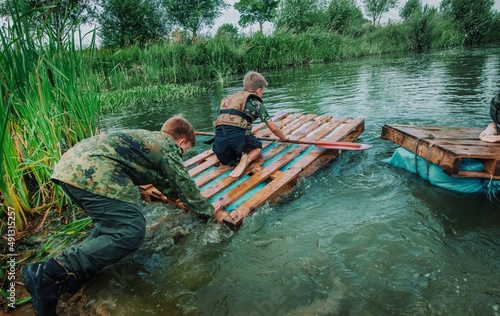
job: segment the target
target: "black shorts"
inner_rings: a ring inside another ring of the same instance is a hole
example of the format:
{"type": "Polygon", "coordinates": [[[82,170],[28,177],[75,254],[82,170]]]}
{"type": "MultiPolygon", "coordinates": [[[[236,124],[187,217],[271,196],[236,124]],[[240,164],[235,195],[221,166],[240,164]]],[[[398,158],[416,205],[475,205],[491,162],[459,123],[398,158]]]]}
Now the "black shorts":
{"type": "Polygon", "coordinates": [[[217,126],[215,134],[215,141],[212,148],[217,157],[222,164],[233,166],[238,164],[243,153],[248,153],[257,148],[262,148],[262,143],[252,134],[246,135],[246,130],[238,127],[223,125],[225,126],[217,126]]]}

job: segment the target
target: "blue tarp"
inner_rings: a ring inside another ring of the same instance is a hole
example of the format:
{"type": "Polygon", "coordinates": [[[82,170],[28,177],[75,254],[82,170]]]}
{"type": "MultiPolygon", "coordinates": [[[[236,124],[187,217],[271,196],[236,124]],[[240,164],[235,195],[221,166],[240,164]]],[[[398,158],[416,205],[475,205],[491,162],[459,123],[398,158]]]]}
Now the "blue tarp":
{"type": "MultiPolygon", "coordinates": [[[[500,180],[494,180],[479,178],[468,178],[452,177],[444,173],[440,167],[427,161],[423,158],[418,156],[404,148],[399,147],[390,158],[382,161],[417,174],[431,183],[436,186],[450,190],[463,193],[481,193],[495,196],[500,189],[500,180]]],[[[461,162],[460,170],[475,171],[483,171],[483,165],[481,161],[473,159],[464,158],[461,162]]]]}

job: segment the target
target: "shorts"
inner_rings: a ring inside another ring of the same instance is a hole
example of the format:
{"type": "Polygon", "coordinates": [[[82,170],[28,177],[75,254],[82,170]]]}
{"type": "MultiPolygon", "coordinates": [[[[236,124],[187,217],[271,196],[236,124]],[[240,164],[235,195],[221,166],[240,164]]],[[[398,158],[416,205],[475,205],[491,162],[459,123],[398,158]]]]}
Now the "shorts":
{"type": "Polygon", "coordinates": [[[262,143],[252,134],[246,134],[247,130],[238,127],[223,125],[216,127],[215,137],[215,141],[212,148],[217,157],[222,164],[233,166],[237,165],[239,162],[241,157],[244,153],[248,153],[257,148],[262,149],[262,143]]]}

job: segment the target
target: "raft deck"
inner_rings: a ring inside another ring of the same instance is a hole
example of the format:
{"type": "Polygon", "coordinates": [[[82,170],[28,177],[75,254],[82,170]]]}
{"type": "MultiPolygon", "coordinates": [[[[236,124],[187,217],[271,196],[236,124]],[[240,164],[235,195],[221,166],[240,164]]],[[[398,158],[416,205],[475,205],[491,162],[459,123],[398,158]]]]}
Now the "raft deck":
{"type": "MultiPolygon", "coordinates": [[[[336,157],[340,151],[335,149],[325,149],[314,146],[271,141],[262,141],[263,147],[263,158],[252,163],[248,166],[240,178],[236,179],[229,176],[232,170],[228,166],[221,165],[211,149],[203,152],[185,161],[185,165],[188,169],[190,177],[195,181],[204,196],[213,203],[218,202],[225,208],[214,216],[218,221],[223,222],[234,228],[238,227],[245,217],[267,202],[273,203],[290,191],[296,183],[299,177],[310,175],[336,157]]],[[[312,141],[350,142],[356,139],[364,130],[364,118],[335,118],[331,116],[322,116],[287,113],[272,119],[282,129],[285,134],[297,140],[312,141]]],[[[140,186],[141,197],[147,201],[155,201],[168,202],[182,207],[182,203],[171,200],[163,195],[151,185],[140,186]]],[[[263,122],[254,126],[253,133],[258,137],[271,137],[276,138],[263,122]]]]}
{"type": "Polygon", "coordinates": [[[500,179],[500,143],[490,143],[484,142],[479,139],[479,135],[484,129],[479,128],[424,126],[391,125],[383,125],[381,137],[384,139],[389,140],[401,146],[432,163],[442,168],[445,173],[451,176],[457,177],[476,178],[500,179]],[[484,167],[482,171],[474,171],[460,170],[461,163],[463,158],[470,158],[478,160],[482,162],[484,167]]]}

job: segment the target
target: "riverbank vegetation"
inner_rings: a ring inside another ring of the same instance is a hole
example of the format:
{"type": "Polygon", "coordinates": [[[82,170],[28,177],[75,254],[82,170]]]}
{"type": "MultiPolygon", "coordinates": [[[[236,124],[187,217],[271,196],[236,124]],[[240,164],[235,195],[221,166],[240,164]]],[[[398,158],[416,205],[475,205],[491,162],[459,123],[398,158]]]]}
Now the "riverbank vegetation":
{"type": "MultiPolygon", "coordinates": [[[[250,69],[266,70],[317,63],[326,63],[351,58],[394,52],[421,52],[439,48],[479,45],[499,42],[500,13],[492,11],[492,2],[481,0],[474,4],[475,11],[471,11],[462,0],[444,0],[440,8],[423,6],[419,0],[410,0],[400,9],[401,21],[388,23],[382,26],[376,25],[365,19],[361,10],[350,0],[333,1],[326,7],[319,6],[314,0],[306,1],[310,6],[296,8],[283,5],[276,19],[276,28],[270,36],[259,32],[250,35],[240,34],[234,25],[226,24],[221,26],[213,37],[194,37],[180,30],[171,31],[167,40],[158,41],[151,37],[147,42],[142,36],[125,46],[116,46],[122,36],[117,31],[113,37],[106,35],[103,42],[110,44],[99,51],[99,58],[95,61],[96,65],[107,65],[105,71],[110,75],[109,90],[116,86],[115,81],[121,82],[121,87],[147,84],[184,83],[215,78],[221,81],[233,74],[238,74],[250,69]],[[113,80],[113,75],[126,73],[129,81],[113,80]],[[301,16],[293,16],[287,11],[304,12],[301,16]],[[111,72],[118,66],[120,71],[111,72]]],[[[115,17],[121,16],[120,12],[115,12],[115,17]]],[[[248,18],[241,24],[248,25],[248,18]]],[[[260,28],[263,21],[256,21],[260,28]]]]}
{"type": "Polygon", "coordinates": [[[0,182],[2,213],[0,220],[0,235],[6,234],[7,228],[14,226],[20,236],[35,218],[42,220],[50,213],[60,213],[67,209],[65,197],[50,180],[52,170],[62,154],[75,143],[99,132],[99,116],[139,103],[164,102],[193,95],[203,89],[196,82],[211,80],[222,82],[252,69],[262,71],[320,63],[336,62],[345,59],[394,52],[423,52],[431,49],[477,45],[498,44],[500,28],[500,14],[492,10],[493,0],[443,0],[439,8],[425,6],[418,0],[409,0],[400,9],[401,21],[379,25],[380,18],[395,2],[391,1],[379,11],[368,12],[371,22],[353,0],[339,0],[326,3],[313,0],[266,1],[272,8],[253,7],[258,0],[239,1],[240,25],[246,26],[256,23],[262,28],[263,23],[273,22],[275,27],[272,33],[241,34],[236,26],[228,24],[220,26],[214,35],[198,35],[203,25],[210,25],[225,7],[223,1],[206,1],[214,10],[190,12],[199,1],[166,1],[166,17],[153,10],[158,1],[102,0],[102,11],[98,15],[94,7],[76,21],[89,21],[91,16],[103,26],[98,32],[101,42],[96,46],[96,33],[71,35],[76,24],[71,9],[63,10],[52,2],[7,0],[2,7],[2,13],[9,21],[1,30],[2,53],[0,57],[0,91],[1,95],[0,164],[2,175],[0,182]],[[136,8],[151,14],[134,14],[136,8]],[[168,12],[176,20],[168,21],[168,12]],[[91,37],[85,45],[82,39],[91,37]]]}

